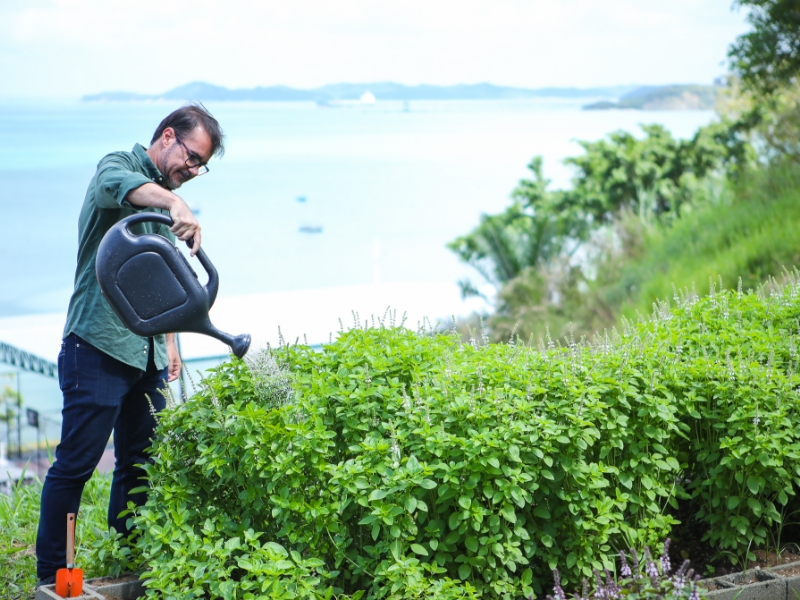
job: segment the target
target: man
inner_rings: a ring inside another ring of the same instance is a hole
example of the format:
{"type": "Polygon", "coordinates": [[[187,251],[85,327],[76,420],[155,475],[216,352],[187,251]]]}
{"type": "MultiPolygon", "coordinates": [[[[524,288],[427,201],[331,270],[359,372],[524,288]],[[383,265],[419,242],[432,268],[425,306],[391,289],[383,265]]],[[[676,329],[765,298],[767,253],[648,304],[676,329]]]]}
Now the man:
{"type": "Polygon", "coordinates": [[[126,329],[102,295],[94,272],[98,245],[108,229],[123,218],[141,210],[169,214],[174,222],[171,228],[155,223],[141,223],[135,233],[159,233],[172,241],[193,239],[192,256],[201,247],[201,228],[187,204],[173,191],[189,180],[208,171],[206,164],[213,155],[223,153],[223,134],[216,119],[200,104],[189,104],[168,115],[157,128],[148,149],[136,144],[131,152],[115,152],[102,158],[90,183],[79,218],[79,246],[75,285],[70,304],[58,362],[59,384],[64,397],[61,440],[43,486],[36,548],[39,585],[54,582],[56,570],[66,566],[66,514],[78,512],[82,491],[99,462],[113,430],[115,462],[108,514],[109,527],[127,536],[126,517],[119,516],[130,500],[141,506],[146,499],[146,493],[128,494],[132,489],[142,485],[143,470],[134,465],[145,463],[155,423],[147,396],[158,411],[166,404],[160,390],[180,375],[181,363],[173,333],[144,339],[126,329]]]}

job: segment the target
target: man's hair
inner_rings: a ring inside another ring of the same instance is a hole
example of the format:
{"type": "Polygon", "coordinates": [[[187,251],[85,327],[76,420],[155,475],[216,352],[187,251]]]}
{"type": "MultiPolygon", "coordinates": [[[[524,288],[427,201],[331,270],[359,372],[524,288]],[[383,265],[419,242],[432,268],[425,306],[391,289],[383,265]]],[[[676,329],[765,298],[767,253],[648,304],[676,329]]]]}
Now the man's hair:
{"type": "Polygon", "coordinates": [[[210,138],[212,143],[212,155],[224,155],[224,134],[218,122],[200,102],[185,105],[171,113],[161,121],[155,132],[151,141],[152,146],[162,135],[166,128],[171,127],[178,136],[185,137],[192,133],[198,126],[203,128],[210,138]]]}

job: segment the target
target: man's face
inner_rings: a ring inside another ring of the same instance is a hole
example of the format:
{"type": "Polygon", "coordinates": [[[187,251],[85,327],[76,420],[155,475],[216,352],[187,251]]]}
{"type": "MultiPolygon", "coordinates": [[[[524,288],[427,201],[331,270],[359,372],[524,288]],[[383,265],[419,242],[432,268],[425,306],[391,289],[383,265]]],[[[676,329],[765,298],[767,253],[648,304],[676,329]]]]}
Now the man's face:
{"type": "Polygon", "coordinates": [[[195,177],[206,162],[211,159],[212,145],[211,139],[202,127],[197,127],[190,134],[183,136],[178,136],[172,128],[166,128],[162,135],[163,148],[156,165],[164,177],[166,187],[171,190],[177,189],[184,183],[195,177]]]}

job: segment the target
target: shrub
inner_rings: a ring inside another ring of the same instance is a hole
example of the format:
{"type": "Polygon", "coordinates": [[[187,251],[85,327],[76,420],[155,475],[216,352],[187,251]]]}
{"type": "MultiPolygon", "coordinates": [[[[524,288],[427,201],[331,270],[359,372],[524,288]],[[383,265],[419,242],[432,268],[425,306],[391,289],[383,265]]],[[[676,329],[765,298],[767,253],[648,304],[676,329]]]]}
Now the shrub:
{"type": "Polygon", "coordinates": [[[689,502],[710,527],[709,542],[735,553],[763,544],[782,518],[782,509],[796,493],[800,426],[797,418],[798,286],[793,279],[785,287],[748,294],[722,290],[702,299],[687,291],[676,295],[676,307],[658,304],[652,318],[593,341],[539,341],[539,345],[459,343],[458,337],[382,326],[348,331],[319,351],[299,345],[281,347],[272,354],[285,373],[270,371],[273,383],[291,379],[291,399],[282,385],[255,386],[259,375],[240,360],[229,361],[204,380],[194,398],[162,415],[149,474],[153,493],[135,518],[143,533],[138,546],[148,567],[149,589],[163,597],[281,598],[347,594],[368,597],[515,597],[543,592],[557,566],[565,585],[612,566],[615,550],[655,543],[670,531],[679,502],[689,502]]]}

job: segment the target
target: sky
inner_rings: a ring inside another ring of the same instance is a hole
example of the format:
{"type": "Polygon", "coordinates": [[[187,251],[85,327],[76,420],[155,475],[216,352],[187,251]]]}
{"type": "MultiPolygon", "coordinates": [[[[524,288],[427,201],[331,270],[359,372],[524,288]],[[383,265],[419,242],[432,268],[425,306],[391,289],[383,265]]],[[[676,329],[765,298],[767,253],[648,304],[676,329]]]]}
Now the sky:
{"type": "Polygon", "coordinates": [[[277,85],[311,88],[330,83],[390,81],[412,85],[423,83],[442,85],[483,82],[529,88],[551,87],[589,87],[628,84],[708,83],[726,72],[726,49],[736,36],[747,30],[745,9],[731,9],[731,0],[228,0],[138,0],[134,2],[110,2],[106,0],[0,0],[0,98],[74,98],[103,91],[159,92],[196,80],[234,88],[277,85]]]}

